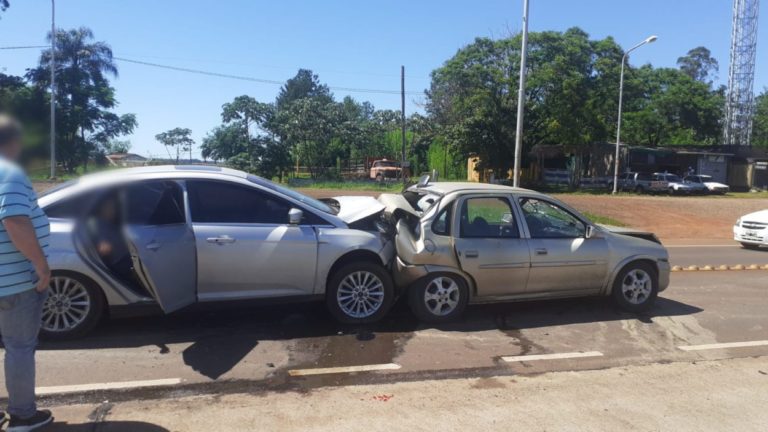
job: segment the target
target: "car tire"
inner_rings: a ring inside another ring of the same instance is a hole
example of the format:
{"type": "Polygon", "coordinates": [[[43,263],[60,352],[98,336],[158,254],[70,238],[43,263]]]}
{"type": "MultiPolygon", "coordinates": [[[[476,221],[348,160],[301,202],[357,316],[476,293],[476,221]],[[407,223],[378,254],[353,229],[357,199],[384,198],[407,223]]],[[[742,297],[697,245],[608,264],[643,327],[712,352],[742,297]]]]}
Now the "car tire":
{"type": "Polygon", "coordinates": [[[384,178],[383,174],[379,173],[376,176],[375,181],[379,183],[383,183],[384,182],[384,178]]]}
{"type": "Polygon", "coordinates": [[[69,272],[53,272],[51,279],[51,283],[48,290],[48,297],[43,306],[43,313],[40,334],[41,338],[47,340],[68,340],[80,338],[89,333],[104,317],[106,309],[106,301],[100,287],[90,279],[80,274],[69,272]]]}
{"type": "Polygon", "coordinates": [[[410,308],[420,321],[432,323],[440,323],[452,321],[460,317],[464,312],[469,300],[469,290],[466,282],[462,277],[448,273],[435,273],[421,279],[410,288],[408,296],[410,308]]]}
{"type": "Polygon", "coordinates": [[[624,310],[631,312],[642,312],[647,310],[652,307],[658,295],[658,289],[659,285],[658,276],[658,272],[654,266],[646,262],[634,262],[625,266],[619,273],[614,281],[612,292],[612,297],[615,303],[624,310]]]}
{"type": "Polygon", "coordinates": [[[760,246],[758,245],[747,243],[741,243],[741,246],[745,249],[753,250],[757,250],[760,249],[760,246]]]}
{"type": "Polygon", "coordinates": [[[394,284],[390,275],[382,265],[370,262],[357,262],[345,265],[334,273],[329,280],[326,292],[326,304],[330,313],[337,321],[347,324],[363,324],[377,322],[386,315],[394,302],[395,296],[394,284]],[[365,307],[373,307],[371,302],[374,302],[375,310],[366,312],[365,307]]]}

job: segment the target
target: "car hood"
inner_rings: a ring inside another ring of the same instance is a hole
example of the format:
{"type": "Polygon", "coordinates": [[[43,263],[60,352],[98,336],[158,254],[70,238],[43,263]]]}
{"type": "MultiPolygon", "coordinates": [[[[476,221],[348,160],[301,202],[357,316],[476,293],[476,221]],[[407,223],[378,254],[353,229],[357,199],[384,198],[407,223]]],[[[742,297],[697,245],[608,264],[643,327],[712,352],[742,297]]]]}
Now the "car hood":
{"type": "Polygon", "coordinates": [[[658,238],[654,233],[647,231],[640,230],[628,227],[620,227],[609,225],[597,224],[601,229],[610,233],[628,236],[638,238],[656,243],[661,244],[660,240],[658,238]]]}
{"type": "Polygon", "coordinates": [[[716,182],[704,182],[703,184],[708,187],[728,187],[728,186],[722,183],[716,182]]]}
{"type": "Polygon", "coordinates": [[[335,215],[347,223],[351,223],[365,218],[371,216],[384,210],[385,206],[376,199],[372,197],[358,196],[341,196],[332,198],[338,204],[339,212],[335,215]]]}
{"type": "Polygon", "coordinates": [[[751,221],[758,222],[768,223],[768,208],[767,210],[763,210],[755,212],[745,215],[740,218],[743,220],[747,220],[751,221]]]}
{"type": "Polygon", "coordinates": [[[668,185],[680,188],[692,188],[694,187],[689,184],[688,184],[681,182],[668,182],[668,185]]]}

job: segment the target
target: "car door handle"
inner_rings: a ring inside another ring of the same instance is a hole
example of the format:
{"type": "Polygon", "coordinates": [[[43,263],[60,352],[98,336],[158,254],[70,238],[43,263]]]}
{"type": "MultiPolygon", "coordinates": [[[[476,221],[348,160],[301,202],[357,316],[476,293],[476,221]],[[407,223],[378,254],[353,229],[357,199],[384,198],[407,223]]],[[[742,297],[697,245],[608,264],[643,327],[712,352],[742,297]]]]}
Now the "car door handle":
{"type": "Polygon", "coordinates": [[[536,248],[535,251],[536,255],[547,255],[548,253],[548,252],[546,248],[536,248]]]}
{"type": "Polygon", "coordinates": [[[233,243],[237,240],[236,239],[229,236],[223,236],[219,237],[213,237],[207,238],[207,242],[215,244],[229,244],[233,243]]]}
{"type": "Polygon", "coordinates": [[[464,252],[464,254],[466,258],[477,258],[479,255],[478,251],[474,250],[469,250],[464,252]]]}

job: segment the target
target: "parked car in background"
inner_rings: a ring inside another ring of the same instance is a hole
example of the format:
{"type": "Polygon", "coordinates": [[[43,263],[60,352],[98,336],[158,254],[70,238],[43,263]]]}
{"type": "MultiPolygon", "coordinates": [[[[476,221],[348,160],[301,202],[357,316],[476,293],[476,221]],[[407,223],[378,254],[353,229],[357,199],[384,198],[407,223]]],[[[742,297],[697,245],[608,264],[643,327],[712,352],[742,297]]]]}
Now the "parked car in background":
{"type": "Polygon", "coordinates": [[[385,213],[396,219],[396,284],[405,289],[412,311],[423,321],[440,322],[458,318],[468,304],[506,301],[588,296],[610,296],[622,308],[632,311],[642,311],[651,307],[658,293],[669,285],[670,267],[668,253],[653,234],[598,226],[567,205],[551,197],[529,190],[498,185],[471,183],[429,183],[427,179],[399,194],[382,194],[379,199],[386,207],[385,213]]]}
{"type": "Polygon", "coordinates": [[[156,305],[169,313],[199,302],[229,302],[281,298],[298,300],[323,299],[334,318],[347,323],[369,323],[383,317],[395,299],[394,287],[388,267],[394,254],[394,243],[380,232],[371,219],[385,207],[371,197],[338,197],[323,203],[267,180],[238,171],[216,167],[186,167],[161,166],[111,171],[85,176],[54,189],[39,199],[51,221],[50,265],[53,272],[49,298],[44,305],[42,335],[59,339],[84,335],[109,312],[141,305],[156,305]]]}
{"type": "Polygon", "coordinates": [[[699,187],[703,187],[708,193],[717,194],[725,194],[730,192],[730,186],[717,182],[713,181],[712,177],[708,175],[690,175],[685,177],[684,177],[683,181],[687,184],[693,185],[699,187]]]}
{"type": "Polygon", "coordinates": [[[687,183],[679,176],[675,174],[665,173],[654,173],[653,176],[654,180],[661,181],[666,181],[668,193],[672,195],[683,195],[702,194],[707,193],[707,189],[702,185],[687,183]]]}
{"type": "Polygon", "coordinates": [[[401,178],[402,169],[399,162],[385,159],[373,161],[370,171],[370,178],[380,182],[389,179],[397,179],[401,178]]]}
{"type": "MultiPolygon", "coordinates": [[[[654,179],[652,175],[647,173],[627,172],[628,173],[621,174],[618,179],[618,191],[630,191],[638,193],[664,193],[668,192],[668,183],[664,180],[654,179]]],[[[609,189],[613,189],[613,183],[612,181],[608,183],[609,189]]]]}
{"type": "Polygon", "coordinates": [[[768,246],[768,209],[745,215],[738,219],[733,227],[734,239],[741,244],[744,248],[751,249],[757,249],[763,246],[768,246]]]}

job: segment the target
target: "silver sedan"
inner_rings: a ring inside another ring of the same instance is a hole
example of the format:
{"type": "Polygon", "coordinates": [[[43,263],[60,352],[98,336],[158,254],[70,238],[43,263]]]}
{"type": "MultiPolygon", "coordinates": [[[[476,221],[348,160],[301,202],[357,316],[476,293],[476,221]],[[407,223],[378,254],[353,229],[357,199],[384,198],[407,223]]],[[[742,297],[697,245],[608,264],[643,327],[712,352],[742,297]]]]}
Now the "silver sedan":
{"type": "Polygon", "coordinates": [[[399,286],[407,287],[410,305],[415,314],[425,321],[447,321],[460,316],[468,303],[609,295],[622,308],[632,311],[641,311],[651,307],[658,293],[668,287],[670,270],[667,251],[653,234],[599,226],[595,225],[575,210],[553,198],[530,190],[474,183],[430,183],[426,177],[419,184],[408,189],[401,195],[383,195],[380,199],[387,207],[387,213],[397,221],[396,249],[397,261],[396,281],[399,286]]]}
{"type": "Polygon", "coordinates": [[[388,268],[395,252],[393,243],[380,233],[376,220],[384,206],[371,197],[342,197],[321,202],[261,178],[237,171],[215,167],[178,167],[166,166],[121,170],[87,176],[49,191],[39,201],[51,219],[52,229],[49,261],[53,272],[49,298],[44,307],[42,335],[55,338],[77,337],[94,327],[109,309],[115,312],[141,305],[158,305],[166,314],[196,303],[280,298],[324,300],[333,317],[348,323],[372,322],[384,316],[395,299],[394,287],[388,268]]]}

